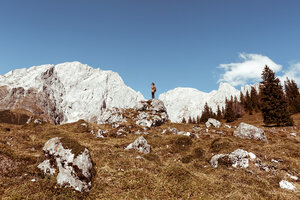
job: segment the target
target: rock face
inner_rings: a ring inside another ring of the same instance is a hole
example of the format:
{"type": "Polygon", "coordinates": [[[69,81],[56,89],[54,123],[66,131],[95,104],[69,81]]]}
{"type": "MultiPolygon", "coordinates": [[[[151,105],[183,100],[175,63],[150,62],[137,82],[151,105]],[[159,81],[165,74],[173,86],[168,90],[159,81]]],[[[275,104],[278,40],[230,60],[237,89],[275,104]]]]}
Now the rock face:
{"type": "Polygon", "coordinates": [[[99,69],[95,69],[87,65],[76,62],[69,62],[56,65],[49,65],[35,66],[28,69],[20,69],[12,71],[0,77],[0,109],[25,109],[35,114],[56,124],[69,123],[84,119],[91,122],[96,122],[102,118],[101,113],[105,114],[104,110],[111,109],[115,107],[120,108],[133,108],[138,102],[145,99],[140,92],[136,92],[132,89],[125,85],[122,79],[117,73],[110,71],[104,71],[99,69]]]}
{"type": "Polygon", "coordinates": [[[229,154],[221,154],[215,155],[211,158],[210,163],[212,168],[217,168],[219,163],[219,161],[221,158],[223,163],[232,165],[232,167],[239,168],[246,168],[249,166],[249,162],[248,157],[249,153],[247,151],[240,149],[238,149],[229,154]]]}
{"type": "MultiPolygon", "coordinates": [[[[160,95],[159,99],[163,101],[167,109],[169,117],[172,122],[181,122],[183,118],[187,119],[191,117],[196,119],[199,115],[201,116],[205,103],[207,102],[208,106],[212,108],[213,112],[216,112],[218,106],[225,108],[225,98],[230,99],[231,96],[236,96],[239,100],[240,91],[245,95],[248,90],[250,93],[251,86],[247,85],[239,90],[235,89],[234,87],[227,83],[220,83],[218,90],[214,90],[208,93],[200,91],[196,89],[192,88],[184,88],[180,87],[166,92],[160,95]]],[[[254,87],[258,90],[260,84],[255,84],[254,87]]]]}
{"type": "Polygon", "coordinates": [[[139,137],[132,143],[128,145],[125,149],[126,150],[134,149],[140,152],[145,154],[150,153],[151,149],[151,146],[147,143],[146,139],[142,136],[139,137]]]}
{"type": "Polygon", "coordinates": [[[268,141],[265,135],[263,130],[252,125],[247,124],[242,122],[238,127],[237,130],[234,131],[233,135],[236,137],[244,138],[249,139],[261,140],[267,143],[268,143],[268,141]]]}
{"type": "MultiPolygon", "coordinates": [[[[64,139],[56,137],[47,141],[43,149],[46,158],[43,162],[38,165],[38,168],[43,171],[47,175],[55,175],[57,172],[57,183],[62,186],[71,187],[78,191],[83,192],[89,191],[91,187],[92,175],[92,170],[93,166],[90,154],[88,149],[77,145],[76,149],[69,149],[64,147],[64,139]]],[[[72,145],[74,146],[75,141],[71,141],[72,145]]],[[[70,142],[66,145],[70,146],[70,142]]]]}
{"type": "Polygon", "coordinates": [[[212,118],[209,118],[207,122],[205,124],[208,129],[212,124],[215,128],[220,128],[221,124],[220,121],[217,120],[212,118]]]}

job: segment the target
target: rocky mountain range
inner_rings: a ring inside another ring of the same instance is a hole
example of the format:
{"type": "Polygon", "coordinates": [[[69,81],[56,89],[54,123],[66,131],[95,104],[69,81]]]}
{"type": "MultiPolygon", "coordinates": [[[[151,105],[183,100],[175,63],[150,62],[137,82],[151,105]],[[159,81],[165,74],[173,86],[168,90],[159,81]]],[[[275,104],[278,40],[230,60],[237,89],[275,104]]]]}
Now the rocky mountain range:
{"type": "MultiPolygon", "coordinates": [[[[25,109],[53,123],[58,124],[74,122],[83,119],[92,122],[101,123],[102,115],[107,114],[106,110],[114,108],[133,108],[140,101],[145,99],[142,94],[125,85],[121,77],[115,72],[95,69],[85,64],[78,62],[67,62],[55,65],[46,65],[36,66],[26,69],[20,69],[14,70],[0,77],[0,109],[25,109]]],[[[160,95],[159,99],[163,101],[166,107],[169,117],[172,122],[179,122],[184,118],[200,116],[205,103],[212,107],[213,111],[217,111],[217,104],[221,107],[225,107],[225,98],[230,98],[230,96],[239,96],[240,91],[236,89],[227,83],[220,83],[219,89],[207,93],[191,88],[176,88],[160,95]]],[[[244,93],[252,88],[248,85],[240,89],[244,93]]],[[[254,86],[258,89],[258,83],[254,86]]]]}

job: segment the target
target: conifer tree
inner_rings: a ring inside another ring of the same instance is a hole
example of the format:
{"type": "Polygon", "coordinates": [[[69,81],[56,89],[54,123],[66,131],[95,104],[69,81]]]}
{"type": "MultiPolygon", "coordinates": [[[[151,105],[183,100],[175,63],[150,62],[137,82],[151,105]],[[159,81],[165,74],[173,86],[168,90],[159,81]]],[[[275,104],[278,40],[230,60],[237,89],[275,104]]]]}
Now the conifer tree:
{"type": "Polygon", "coordinates": [[[226,99],[226,105],[224,118],[226,121],[227,122],[233,122],[236,118],[235,119],[235,114],[233,110],[233,101],[231,97],[231,100],[227,100],[227,97],[226,99]]]}
{"type": "Polygon", "coordinates": [[[255,88],[252,86],[251,89],[250,93],[253,110],[255,110],[257,113],[259,109],[259,97],[255,88]]]}
{"type": "Polygon", "coordinates": [[[221,120],[222,118],[222,113],[218,104],[217,110],[217,114],[216,118],[217,120],[221,120]]]}
{"type": "Polygon", "coordinates": [[[212,117],[211,116],[211,110],[207,103],[207,101],[204,106],[204,107],[200,120],[200,122],[204,123],[207,122],[208,118],[212,117]]]}
{"type": "Polygon", "coordinates": [[[190,115],[188,119],[188,124],[191,124],[192,123],[192,119],[190,115]]]}
{"type": "Polygon", "coordinates": [[[197,116],[196,122],[198,123],[196,124],[200,124],[201,123],[200,118],[200,116],[197,116]]]}
{"type": "Polygon", "coordinates": [[[279,126],[289,126],[293,125],[293,121],[289,112],[287,100],[286,99],[279,79],[275,77],[275,73],[267,66],[266,65],[262,74],[261,90],[261,108],[264,121],[265,125],[269,125],[273,124],[279,126]]]}
{"type": "Polygon", "coordinates": [[[284,81],[286,95],[289,106],[290,112],[293,114],[300,112],[300,97],[299,90],[297,86],[297,85],[294,80],[289,80],[288,77],[286,81],[284,81]]]}
{"type": "Polygon", "coordinates": [[[245,109],[251,116],[253,113],[253,103],[250,96],[248,91],[246,92],[245,101],[245,109]]]}
{"type": "Polygon", "coordinates": [[[240,93],[240,103],[243,105],[241,106],[245,106],[245,98],[243,93],[242,92],[241,90],[240,93]]]}
{"type": "Polygon", "coordinates": [[[186,123],[186,118],[185,120],[184,116],[181,123],[186,123]]]}

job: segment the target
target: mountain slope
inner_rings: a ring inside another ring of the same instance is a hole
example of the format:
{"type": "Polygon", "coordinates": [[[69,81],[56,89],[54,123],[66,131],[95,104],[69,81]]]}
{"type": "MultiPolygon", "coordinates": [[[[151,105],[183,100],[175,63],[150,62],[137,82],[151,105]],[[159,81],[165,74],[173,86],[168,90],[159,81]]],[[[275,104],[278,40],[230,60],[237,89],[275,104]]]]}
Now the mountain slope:
{"type": "MultiPolygon", "coordinates": [[[[225,98],[229,98],[232,96],[237,96],[239,99],[240,91],[236,89],[228,83],[220,83],[218,90],[214,90],[208,93],[202,92],[196,89],[190,88],[176,88],[160,95],[159,99],[163,101],[167,109],[169,117],[172,122],[181,122],[183,118],[194,117],[201,116],[203,108],[206,101],[215,113],[217,111],[217,107],[219,104],[220,108],[225,107],[225,98]]],[[[241,88],[242,93],[245,94],[248,90],[250,93],[251,88],[250,84],[241,88]]],[[[258,90],[259,84],[255,84],[254,87],[258,90]]]]}
{"type": "Polygon", "coordinates": [[[104,71],[99,69],[95,69],[79,62],[68,62],[55,65],[49,65],[35,66],[28,69],[20,69],[12,71],[0,77],[0,109],[12,109],[19,108],[26,109],[51,121],[57,124],[73,122],[81,119],[85,119],[89,121],[97,121],[103,109],[115,107],[122,108],[134,107],[138,101],[145,99],[140,92],[136,92],[132,89],[124,84],[123,80],[117,73],[110,71],[104,71]]]}

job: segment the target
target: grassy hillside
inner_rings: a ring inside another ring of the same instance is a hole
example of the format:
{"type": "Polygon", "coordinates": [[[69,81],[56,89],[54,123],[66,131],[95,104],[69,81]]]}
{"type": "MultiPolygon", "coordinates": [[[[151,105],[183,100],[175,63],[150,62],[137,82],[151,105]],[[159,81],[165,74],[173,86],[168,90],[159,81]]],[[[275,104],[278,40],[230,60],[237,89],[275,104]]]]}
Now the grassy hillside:
{"type": "Polygon", "coordinates": [[[279,182],[283,179],[289,180],[286,174],[287,172],[300,177],[300,114],[294,115],[293,118],[296,124],[294,127],[263,127],[262,119],[259,113],[251,116],[245,116],[237,121],[230,124],[233,128],[227,128],[223,126],[219,129],[211,128],[206,134],[204,125],[199,125],[202,129],[194,131],[200,138],[175,135],[167,131],[161,134],[163,130],[169,127],[175,127],[179,130],[192,132],[195,125],[189,124],[174,124],[170,123],[144,131],[150,134],[143,135],[152,148],[152,153],[144,155],[133,150],[125,151],[125,147],[139,136],[133,133],[141,128],[131,124],[124,124],[126,136],[116,136],[116,130],[107,125],[88,124],[88,128],[81,125],[85,121],[57,126],[48,123],[21,125],[0,123],[0,196],[4,199],[300,199],[300,182],[293,182],[297,189],[296,193],[279,188],[279,182]],[[92,158],[95,164],[96,173],[91,191],[87,193],[80,193],[68,188],[62,188],[56,185],[56,178],[45,176],[38,170],[37,165],[44,160],[42,149],[46,141],[57,136],[76,141],[90,150],[92,158]],[[246,169],[240,169],[222,165],[215,169],[211,168],[209,161],[214,154],[221,153],[229,153],[238,148],[242,148],[247,151],[252,152],[266,164],[274,167],[268,172],[260,169],[252,164],[246,169]],[[269,144],[259,141],[236,138],[232,134],[239,122],[245,122],[263,128],[269,141],[269,144]],[[98,140],[90,131],[96,132],[100,128],[109,130],[108,137],[98,140]],[[290,135],[291,131],[297,133],[296,137],[290,135]],[[281,161],[275,164],[272,159],[281,161]],[[225,135],[218,134],[221,130],[225,135]]]}

